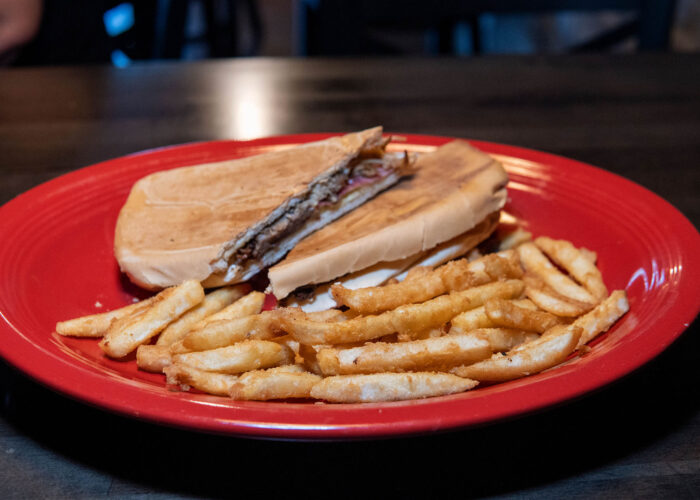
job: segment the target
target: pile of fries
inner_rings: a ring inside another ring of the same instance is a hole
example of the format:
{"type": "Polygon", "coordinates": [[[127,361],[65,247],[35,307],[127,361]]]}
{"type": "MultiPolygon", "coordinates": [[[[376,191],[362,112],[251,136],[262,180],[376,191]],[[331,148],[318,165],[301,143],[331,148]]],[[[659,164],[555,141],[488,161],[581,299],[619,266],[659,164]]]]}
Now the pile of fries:
{"type": "Polygon", "coordinates": [[[609,294],[595,263],[597,254],[566,241],[540,237],[533,241],[519,233],[503,240],[497,252],[480,256],[478,252],[436,268],[420,267],[411,270],[403,281],[354,291],[334,284],[331,291],[340,308],[307,314],[296,307],[262,311],[266,295],[239,284],[206,293],[196,280],[164,290],[153,297],[117,310],[58,323],[55,330],[61,335],[101,337],[100,346],[108,357],[123,358],[135,351],[139,369],[165,374],[169,385],[242,400],[283,400],[299,398],[341,403],[397,401],[458,393],[474,388],[481,382],[501,382],[537,373],[563,363],[576,352],[586,353],[588,342],[609,328],[630,309],[623,289],[609,294]]]}

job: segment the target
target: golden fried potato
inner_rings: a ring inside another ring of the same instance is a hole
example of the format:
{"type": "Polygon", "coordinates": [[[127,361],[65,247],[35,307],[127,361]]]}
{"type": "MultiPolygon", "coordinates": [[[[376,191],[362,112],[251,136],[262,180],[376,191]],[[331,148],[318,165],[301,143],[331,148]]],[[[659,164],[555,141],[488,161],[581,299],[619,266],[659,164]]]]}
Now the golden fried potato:
{"type": "Polygon", "coordinates": [[[318,364],[323,375],[359,374],[368,373],[416,371],[445,371],[455,366],[475,362],[489,357],[492,353],[489,343],[481,337],[463,334],[396,343],[368,343],[359,347],[344,349],[327,348],[319,351],[317,355],[318,364]]]}
{"type": "Polygon", "coordinates": [[[525,282],[525,293],[529,299],[541,309],[558,316],[571,318],[576,317],[589,311],[595,306],[591,303],[581,302],[561,295],[547,285],[539,278],[533,275],[526,273],[522,280],[525,282]]]}
{"type": "Polygon", "coordinates": [[[182,340],[182,346],[186,349],[193,351],[199,351],[224,347],[246,339],[252,339],[267,340],[283,334],[279,326],[279,311],[273,310],[234,319],[227,319],[211,322],[199,329],[190,331],[182,340]]]}
{"type": "Polygon", "coordinates": [[[336,322],[345,321],[352,318],[357,316],[357,314],[350,311],[342,311],[339,309],[329,309],[325,310],[312,312],[307,313],[310,320],[317,321],[336,322]]]}
{"type": "Polygon", "coordinates": [[[322,374],[317,358],[318,351],[322,348],[330,347],[326,345],[309,345],[300,343],[298,353],[302,360],[302,364],[305,369],[310,372],[318,375],[322,374]]]}
{"type": "Polygon", "coordinates": [[[421,332],[444,324],[458,314],[464,311],[481,305],[490,298],[496,297],[511,298],[519,295],[525,289],[521,280],[510,280],[490,283],[486,285],[444,295],[423,303],[406,305],[378,315],[362,316],[338,323],[311,322],[301,310],[288,310],[279,317],[281,328],[295,337],[301,344],[333,344],[355,342],[373,339],[396,332],[412,334],[421,332]]]}
{"type": "MultiPolygon", "coordinates": [[[[492,352],[504,352],[526,343],[537,339],[540,337],[537,333],[529,331],[506,328],[482,328],[468,332],[468,335],[477,336],[487,341],[492,352]]],[[[456,334],[450,331],[450,335],[456,334]]],[[[458,329],[457,334],[461,333],[458,329]]]]}
{"type": "Polygon", "coordinates": [[[167,383],[173,385],[179,385],[182,390],[187,390],[191,387],[209,394],[227,397],[233,385],[237,380],[238,376],[200,370],[185,364],[175,363],[164,368],[167,383]]]}
{"type": "Polygon", "coordinates": [[[420,332],[403,332],[381,337],[376,340],[383,342],[405,342],[424,339],[441,337],[447,333],[447,325],[442,325],[444,326],[431,328],[420,332]]]}
{"type": "Polygon", "coordinates": [[[155,345],[141,345],[137,348],[136,355],[136,359],[138,368],[147,371],[157,373],[162,373],[164,368],[172,363],[172,358],[169,346],[155,345]]]}
{"type": "MultiPolygon", "coordinates": [[[[486,314],[484,306],[483,306],[461,313],[451,320],[451,325],[455,332],[467,332],[471,330],[483,328],[494,328],[497,326],[486,314]]],[[[531,301],[526,299],[511,301],[516,305],[520,307],[533,310],[537,309],[536,305],[531,301]]]]}
{"type": "Polygon", "coordinates": [[[192,352],[192,350],[184,347],[183,342],[183,340],[180,340],[168,346],[167,346],[171,354],[171,355],[176,354],[180,354],[190,352],[192,352]]]}
{"type": "Polygon", "coordinates": [[[497,279],[518,278],[522,276],[520,265],[514,260],[515,254],[511,253],[504,256],[493,254],[473,262],[462,259],[449,262],[433,270],[414,271],[415,275],[395,284],[357,289],[348,289],[339,284],[331,285],[331,292],[337,304],[344,305],[361,314],[374,314],[397,308],[402,305],[418,303],[426,301],[450,291],[457,291],[491,282],[497,279]]]}
{"type": "Polygon", "coordinates": [[[249,285],[235,285],[221,288],[206,294],[202,302],[188,311],[179,318],[168,325],[161,333],[156,341],[157,345],[166,346],[170,345],[180,340],[198,323],[202,320],[220,311],[242,297],[249,288],[249,285]]]}
{"type": "Polygon", "coordinates": [[[495,326],[486,314],[485,312],[484,305],[476,308],[466,311],[454,317],[451,321],[451,327],[450,332],[455,333],[464,333],[473,330],[483,328],[494,328],[495,326]]]}
{"type": "Polygon", "coordinates": [[[573,324],[584,329],[579,341],[578,348],[587,343],[601,333],[606,331],[620,318],[630,309],[625,290],[616,290],[606,299],[591,311],[575,320],[573,324]]]}
{"type": "MultiPolygon", "coordinates": [[[[406,273],[406,277],[401,281],[411,281],[423,279],[426,276],[431,274],[434,269],[430,266],[417,266],[410,268],[406,273]]],[[[397,283],[400,281],[398,280],[395,282],[397,283]]]]}
{"type": "Polygon", "coordinates": [[[462,366],[452,369],[451,373],[471,379],[497,382],[509,380],[540,372],[563,362],[576,347],[582,331],[580,327],[573,325],[556,325],[549,333],[535,340],[520,345],[512,349],[505,354],[495,354],[490,358],[470,365],[462,366]]]}
{"type": "Polygon", "coordinates": [[[238,400],[254,400],[261,401],[278,399],[301,398],[309,398],[312,387],[321,380],[320,376],[303,370],[299,365],[288,365],[280,367],[243,373],[231,387],[228,394],[232,398],[238,400]]]}
{"type": "Polygon", "coordinates": [[[56,332],[65,336],[88,337],[98,338],[103,336],[113,322],[132,317],[142,312],[152,304],[154,303],[156,297],[152,297],[129,305],[118,309],[102,313],[85,316],[57,323],[56,326],[56,332]]]}
{"type": "Polygon", "coordinates": [[[201,329],[208,324],[219,321],[236,319],[260,313],[264,304],[265,298],[265,294],[257,291],[252,291],[221,310],[203,319],[199,322],[192,326],[191,330],[197,330],[201,329]]]}
{"type": "Polygon", "coordinates": [[[229,346],[216,349],[173,355],[174,362],[188,365],[201,370],[233,374],[264,368],[293,363],[295,358],[294,352],[287,345],[264,340],[246,340],[229,346]]]}
{"type": "Polygon", "coordinates": [[[145,343],[164,329],[167,325],[198,304],[204,299],[204,292],[199,282],[195,280],[188,280],[177,286],[165,289],[155,296],[154,302],[144,311],[135,317],[122,323],[116,322],[112,324],[99,344],[102,350],[109,356],[115,358],[121,358],[133,351],[140,345],[145,343]]]}
{"type": "Polygon", "coordinates": [[[588,259],[591,263],[596,264],[597,260],[597,254],[596,252],[591,250],[584,247],[581,247],[578,249],[584,257],[588,259]]]}
{"type": "Polygon", "coordinates": [[[494,298],[487,301],[484,306],[485,313],[495,326],[500,327],[531,331],[542,333],[556,325],[561,324],[562,320],[558,317],[550,313],[520,307],[512,302],[504,299],[494,298]]]}
{"type": "Polygon", "coordinates": [[[530,242],[520,245],[517,249],[521,261],[526,271],[533,274],[539,278],[561,295],[575,300],[593,305],[597,302],[594,296],[587,290],[573,281],[573,280],[558,270],[547,258],[535,244],[530,242]]]}
{"type": "Polygon", "coordinates": [[[584,286],[593,297],[597,303],[604,299],[608,296],[608,291],[603,281],[601,273],[590,259],[590,255],[587,255],[575,247],[571,242],[564,240],[556,240],[546,237],[540,237],[535,240],[535,245],[539,248],[558,265],[568,271],[574,279],[584,286]]]}
{"type": "Polygon", "coordinates": [[[498,248],[499,251],[502,251],[516,248],[518,246],[524,243],[532,240],[532,233],[526,231],[521,228],[516,229],[504,237],[500,242],[498,248]]]}
{"type": "Polygon", "coordinates": [[[476,386],[478,382],[446,373],[424,372],[412,373],[384,373],[365,375],[343,375],[327,377],[315,384],[311,390],[311,397],[331,402],[342,403],[355,403],[382,402],[424,398],[452,394],[466,391],[476,386]]]}

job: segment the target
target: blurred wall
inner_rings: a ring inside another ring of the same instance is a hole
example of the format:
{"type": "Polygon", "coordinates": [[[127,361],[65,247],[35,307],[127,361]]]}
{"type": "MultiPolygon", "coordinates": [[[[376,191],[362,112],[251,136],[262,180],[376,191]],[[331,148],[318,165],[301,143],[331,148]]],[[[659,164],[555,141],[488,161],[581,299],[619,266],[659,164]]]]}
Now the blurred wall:
{"type": "MultiPolygon", "coordinates": [[[[485,13],[457,22],[453,19],[423,22],[421,8],[434,9],[440,4],[377,0],[109,0],[0,0],[0,64],[30,65],[53,64],[112,64],[125,67],[136,59],[199,59],[213,57],[267,56],[281,57],[320,54],[421,54],[425,55],[448,54],[465,55],[499,53],[556,53],[585,50],[631,52],[639,49],[633,26],[636,16],[628,11],[566,12],[534,14],[485,13]],[[380,6],[384,13],[384,24],[356,29],[367,11],[352,17],[353,8],[376,9],[380,6]],[[40,26],[37,32],[24,37],[30,41],[3,47],[3,41],[23,26],[40,26]],[[335,23],[310,22],[318,12],[335,23]],[[397,16],[401,12],[413,12],[413,18],[397,16]],[[26,19],[41,12],[41,19],[26,19]],[[311,39],[315,42],[312,51],[307,41],[311,39]],[[355,28],[343,28],[355,21],[355,28]],[[609,33],[617,34],[610,43],[609,33]],[[601,38],[606,40],[604,44],[596,43],[601,38]]],[[[678,51],[700,51],[700,0],[676,0],[675,14],[670,23],[659,24],[670,28],[668,49],[678,51]]],[[[646,5],[665,6],[667,0],[646,5]]]]}

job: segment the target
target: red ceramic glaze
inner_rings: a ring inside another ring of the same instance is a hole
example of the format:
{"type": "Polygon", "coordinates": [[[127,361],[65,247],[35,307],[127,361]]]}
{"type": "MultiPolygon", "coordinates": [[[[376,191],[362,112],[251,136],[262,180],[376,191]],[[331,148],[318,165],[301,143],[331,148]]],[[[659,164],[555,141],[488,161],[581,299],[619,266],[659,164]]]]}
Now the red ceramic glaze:
{"type": "MultiPolygon", "coordinates": [[[[474,141],[474,145],[503,161],[510,175],[508,210],[535,234],[567,239],[598,252],[600,269],[610,290],[622,288],[628,291],[631,310],[612,330],[594,341],[591,353],[543,373],[515,381],[483,387],[458,395],[395,403],[342,405],[276,402],[237,402],[220,397],[168,390],[162,375],[139,372],[133,357],[120,362],[104,358],[95,340],[64,338],[54,333],[55,322],[118,307],[149,294],[131,285],[119,271],[112,252],[115,220],[133,182],[146,174],[163,169],[246,156],[282,146],[326,138],[330,134],[308,134],[240,142],[226,141],[191,144],[144,152],[90,166],[52,180],[21,195],[0,208],[0,355],[23,372],[57,391],[102,408],[146,420],[203,431],[252,436],[311,439],[391,436],[465,427],[523,414],[574,398],[616,380],[657,356],[690,324],[700,308],[696,284],[700,281],[700,236],[690,222],[666,201],[628,180],[583,163],[545,153],[510,146],[474,141]]],[[[450,138],[409,135],[397,137],[399,146],[421,151],[447,142],[450,138]]]]}

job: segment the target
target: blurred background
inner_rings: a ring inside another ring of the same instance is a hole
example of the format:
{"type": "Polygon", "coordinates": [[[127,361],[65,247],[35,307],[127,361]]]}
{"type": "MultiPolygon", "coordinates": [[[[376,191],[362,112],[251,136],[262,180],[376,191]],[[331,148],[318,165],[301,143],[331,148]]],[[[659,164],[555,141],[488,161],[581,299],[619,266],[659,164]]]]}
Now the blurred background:
{"type": "Polygon", "coordinates": [[[110,64],[122,68],[140,60],[178,59],[185,60],[230,57],[270,56],[285,57],[364,55],[476,56],[486,54],[547,54],[604,51],[619,53],[642,51],[700,52],[700,0],[445,0],[437,2],[417,1],[364,0],[144,0],[127,2],[110,0],[0,0],[0,65],[13,66],[80,64],[110,64]]]}

